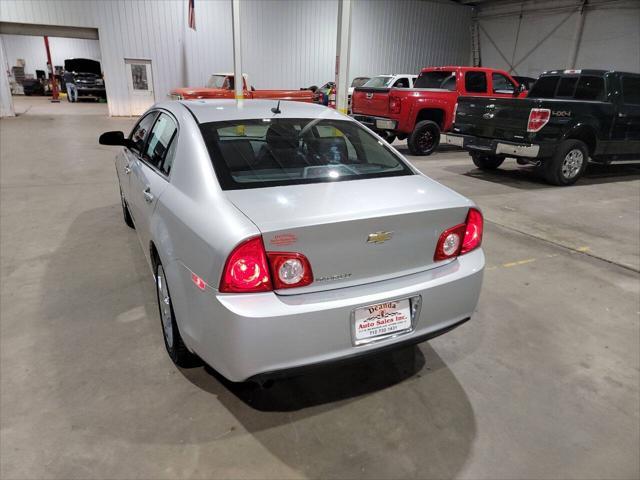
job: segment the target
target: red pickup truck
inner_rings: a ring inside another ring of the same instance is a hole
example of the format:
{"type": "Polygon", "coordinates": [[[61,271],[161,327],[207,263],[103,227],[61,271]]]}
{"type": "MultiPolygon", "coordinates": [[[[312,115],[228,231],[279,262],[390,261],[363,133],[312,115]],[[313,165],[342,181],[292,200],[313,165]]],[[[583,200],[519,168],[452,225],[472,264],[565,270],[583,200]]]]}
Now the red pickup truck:
{"type": "Polygon", "coordinates": [[[423,68],[412,89],[378,88],[359,87],[355,88],[352,99],[352,117],[375,130],[391,143],[396,137],[401,140],[406,138],[409,150],[414,155],[430,155],[438,146],[441,132],[451,130],[455,108],[459,96],[476,96],[513,97],[526,96],[526,92],[519,85],[507,72],[490,68],[450,66],[423,68]]]}
{"type": "MultiPolygon", "coordinates": [[[[172,99],[180,100],[185,99],[218,99],[225,98],[232,99],[235,97],[234,88],[234,75],[230,73],[221,73],[211,75],[205,87],[192,87],[176,88],[171,91],[169,95],[172,99]]],[[[247,77],[243,74],[243,94],[245,99],[264,99],[287,100],[306,102],[310,103],[314,101],[314,93],[309,90],[256,90],[252,87],[248,90],[247,83],[247,77]]]]}

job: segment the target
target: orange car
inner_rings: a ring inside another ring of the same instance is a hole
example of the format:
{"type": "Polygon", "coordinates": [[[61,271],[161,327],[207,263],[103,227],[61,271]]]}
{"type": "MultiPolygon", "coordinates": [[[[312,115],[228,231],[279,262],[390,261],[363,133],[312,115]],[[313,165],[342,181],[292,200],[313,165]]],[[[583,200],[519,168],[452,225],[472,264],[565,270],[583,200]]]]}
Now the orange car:
{"type": "MultiPolygon", "coordinates": [[[[210,76],[205,87],[193,87],[177,88],[172,90],[169,95],[173,99],[179,100],[184,99],[218,99],[223,98],[234,99],[234,74],[230,73],[217,73],[210,76]]],[[[243,93],[245,99],[266,99],[289,100],[313,103],[314,97],[313,91],[308,90],[255,90],[254,87],[247,88],[247,76],[243,73],[243,93]]]]}

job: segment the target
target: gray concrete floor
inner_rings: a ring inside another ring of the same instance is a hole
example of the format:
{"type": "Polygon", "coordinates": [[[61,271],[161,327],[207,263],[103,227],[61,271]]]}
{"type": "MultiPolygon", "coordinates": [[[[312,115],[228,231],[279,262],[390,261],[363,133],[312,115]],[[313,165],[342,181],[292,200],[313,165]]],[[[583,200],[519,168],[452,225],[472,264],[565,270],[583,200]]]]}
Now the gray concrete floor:
{"type": "Polygon", "coordinates": [[[0,409],[0,478],[276,478],[638,478],[640,474],[640,328],[640,168],[595,169],[574,188],[553,188],[536,179],[532,173],[510,165],[491,175],[474,169],[465,153],[449,150],[414,162],[426,173],[475,200],[484,210],[487,222],[484,245],[488,261],[482,297],[473,321],[431,342],[376,359],[367,365],[326,371],[280,382],[267,391],[229,384],[203,368],[179,371],[165,354],[150,275],[134,232],[122,224],[112,149],[96,145],[101,131],[131,128],[132,119],[107,119],[104,104],[49,105],[44,99],[18,99],[19,117],[0,121],[1,240],[0,409]]]}

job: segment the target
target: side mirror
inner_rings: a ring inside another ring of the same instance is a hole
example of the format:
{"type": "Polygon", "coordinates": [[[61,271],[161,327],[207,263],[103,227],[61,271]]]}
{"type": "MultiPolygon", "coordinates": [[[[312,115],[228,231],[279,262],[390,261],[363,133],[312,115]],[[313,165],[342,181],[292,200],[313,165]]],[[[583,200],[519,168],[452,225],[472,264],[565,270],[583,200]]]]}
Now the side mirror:
{"type": "Polygon", "coordinates": [[[100,135],[99,140],[99,144],[104,145],[126,146],[127,147],[131,145],[129,139],[125,138],[123,131],[110,131],[104,133],[100,135]]]}
{"type": "Polygon", "coordinates": [[[519,96],[522,92],[526,91],[526,87],[524,83],[520,83],[516,89],[514,91],[513,96],[515,97],[519,96]]]}

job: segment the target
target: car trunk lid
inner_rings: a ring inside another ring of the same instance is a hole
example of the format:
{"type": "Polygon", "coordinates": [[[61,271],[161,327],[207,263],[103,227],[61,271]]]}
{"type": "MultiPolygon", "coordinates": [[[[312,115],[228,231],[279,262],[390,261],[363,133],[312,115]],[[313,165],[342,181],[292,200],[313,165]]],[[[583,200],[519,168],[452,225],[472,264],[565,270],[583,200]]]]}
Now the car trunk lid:
{"type": "Polygon", "coordinates": [[[278,291],[279,294],[291,294],[332,289],[383,280],[426,270],[437,265],[433,260],[436,244],[441,233],[448,228],[464,222],[471,203],[460,195],[419,174],[398,177],[226,191],[227,196],[261,231],[267,251],[299,252],[305,255],[311,264],[315,280],[309,286],[278,291]]]}

